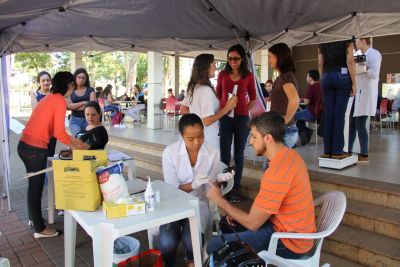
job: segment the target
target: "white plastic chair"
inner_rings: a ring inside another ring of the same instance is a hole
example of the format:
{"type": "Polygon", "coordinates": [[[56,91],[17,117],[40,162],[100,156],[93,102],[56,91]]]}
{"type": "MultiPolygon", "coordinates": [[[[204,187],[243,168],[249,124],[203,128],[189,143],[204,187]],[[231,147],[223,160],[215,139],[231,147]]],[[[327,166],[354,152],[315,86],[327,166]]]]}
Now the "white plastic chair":
{"type": "MultiPolygon", "coordinates": [[[[320,205],[322,202],[322,208],[317,220],[317,233],[289,233],[277,232],[272,235],[269,245],[268,251],[262,251],[257,254],[268,263],[268,259],[269,255],[275,256],[276,254],[278,240],[281,238],[300,239],[314,239],[314,253],[311,257],[307,258],[294,260],[290,259],[286,259],[286,261],[302,266],[313,267],[319,266],[320,256],[323,239],[333,233],[339,225],[344,215],[346,208],[346,198],[343,192],[337,191],[333,191],[326,193],[314,201],[314,206],[320,205]]],[[[322,266],[330,266],[328,263],[322,266]]]]}

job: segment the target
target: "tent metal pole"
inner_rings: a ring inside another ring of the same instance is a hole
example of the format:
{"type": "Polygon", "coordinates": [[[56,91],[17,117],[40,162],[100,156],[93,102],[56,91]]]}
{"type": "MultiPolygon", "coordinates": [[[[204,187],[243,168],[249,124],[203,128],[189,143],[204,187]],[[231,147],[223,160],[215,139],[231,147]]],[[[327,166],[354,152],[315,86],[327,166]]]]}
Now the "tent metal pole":
{"type": "Polygon", "coordinates": [[[0,84],[0,104],[1,102],[0,118],[2,121],[1,123],[3,127],[0,129],[3,133],[3,138],[1,146],[2,146],[4,173],[4,177],[5,181],[7,198],[8,204],[8,209],[11,213],[12,209],[11,205],[10,186],[10,162],[9,155],[10,157],[9,146],[9,140],[7,123],[6,114],[6,108],[4,94],[5,89],[4,88],[4,81],[7,81],[8,79],[2,76],[7,76],[7,66],[6,61],[7,57],[2,55],[0,65],[1,72],[0,73],[2,77],[0,84]]]}
{"type": "Polygon", "coordinates": [[[11,45],[21,32],[22,30],[23,25],[21,23],[21,26],[17,32],[15,34],[4,47],[0,53],[0,55],[3,55],[4,53],[11,45]]]}
{"type": "Polygon", "coordinates": [[[314,33],[307,32],[293,29],[292,31],[303,33],[310,33],[310,35],[306,37],[299,42],[293,45],[294,46],[299,45],[308,40],[329,29],[345,21],[355,17],[358,14],[356,13],[352,13],[322,28],[314,33]]]}
{"type": "Polygon", "coordinates": [[[329,29],[330,28],[331,28],[345,21],[354,17],[356,15],[353,13],[351,14],[350,14],[334,22],[333,23],[326,26],[315,32],[318,34],[329,29]]]}
{"type": "Polygon", "coordinates": [[[358,36],[356,36],[356,38],[365,36],[369,34],[370,33],[383,28],[396,23],[400,21],[400,19],[396,19],[396,20],[389,23],[387,23],[383,25],[377,27],[361,34],[358,36]]]}

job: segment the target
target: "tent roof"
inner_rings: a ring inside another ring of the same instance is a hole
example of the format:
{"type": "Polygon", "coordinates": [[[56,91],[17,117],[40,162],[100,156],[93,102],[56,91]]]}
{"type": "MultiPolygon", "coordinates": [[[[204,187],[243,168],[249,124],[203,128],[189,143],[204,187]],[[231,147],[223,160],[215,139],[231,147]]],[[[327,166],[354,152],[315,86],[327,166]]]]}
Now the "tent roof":
{"type": "Polygon", "coordinates": [[[321,0],[317,1],[301,0],[228,0],[75,0],[70,1],[60,0],[0,0],[0,52],[38,51],[110,51],[114,50],[157,51],[186,51],[212,49],[224,50],[231,45],[238,42],[238,38],[250,37],[250,46],[256,49],[283,41],[292,46],[350,38],[354,36],[371,36],[396,34],[400,33],[400,1],[394,0],[335,0],[321,0]]]}

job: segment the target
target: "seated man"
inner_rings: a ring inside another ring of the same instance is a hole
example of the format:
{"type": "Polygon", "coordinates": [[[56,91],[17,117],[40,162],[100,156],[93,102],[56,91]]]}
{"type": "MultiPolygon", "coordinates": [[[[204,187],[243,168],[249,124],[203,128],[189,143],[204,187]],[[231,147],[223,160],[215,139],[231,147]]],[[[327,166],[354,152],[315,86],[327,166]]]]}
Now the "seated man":
{"type": "MultiPolygon", "coordinates": [[[[263,250],[267,250],[271,236],[274,232],[311,233],[316,231],[313,200],[309,177],[305,163],[295,150],[284,146],[283,141],[285,130],[284,119],[279,115],[273,112],[266,112],[250,121],[251,133],[250,143],[258,156],[264,155],[270,162],[269,168],[265,172],[261,179],[260,189],[248,213],[234,206],[224,199],[218,187],[213,184],[207,195],[210,201],[212,201],[227,213],[226,221],[232,226],[239,230],[238,234],[241,240],[248,243],[257,253],[263,250]]],[[[313,249],[313,240],[305,239],[283,239],[278,242],[277,255],[286,258],[296,259],[313,249]]],[[[223,245],[222,237],[216,236],[208,243],[207,252],[211,253],[223,245]]],[[[225,240],[229,242],[238,239],[234,233],[224,233],[225,240]]]]}
{"type": "Polygon", "coordinates": [[[305,121],[316,121],[316,115],[315,111],[316,109],[317,103],[322,97],[322,91],[321,86],[319,81],[320,77],[318,70],[310,70],[307,75],[307,82],[308,86],[304,102],[307,106],[307,108],[303,110],[296,112],[295,116],[297,128],[298,128],[301,142],[301,145],[306,145],[310,141],[313,131],[313,130],[307,127],[305,121]]]}

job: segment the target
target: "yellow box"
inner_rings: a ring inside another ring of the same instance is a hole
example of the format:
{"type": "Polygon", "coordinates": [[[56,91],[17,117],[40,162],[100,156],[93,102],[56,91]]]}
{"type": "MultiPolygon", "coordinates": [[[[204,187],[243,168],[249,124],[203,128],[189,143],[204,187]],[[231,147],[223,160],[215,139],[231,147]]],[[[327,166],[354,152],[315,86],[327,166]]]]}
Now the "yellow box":
{"type": "Polygon", "coordinates": [[[91,160],[53,160],[54,183],[55,187],[56,207],[58,209],[92,211],[96,210],[101,203],[102,199],[102,196],[95,171],[98,167],[103,165],[102,162],[91,160]]]}
{"type": "Polygon", "coordinates": [[[107,219],[123,217],[126,217],[132,215],[141,214],[145,213],[145,203],[143,199],[137,198],[132,200],[132,203],[129,203],[117,204],[113,202],[109,202],[103,201],[103,211],[106,216],[107,219]]]}
{"type": "Polygon", "coordinates": [[[107,166],[108,163],[107,152],[106,150],[73,150],[73,160],[85,160],[86,157],[94,157],[93,161],[94,160],[101,163],[102,166],[107,166]]]}

